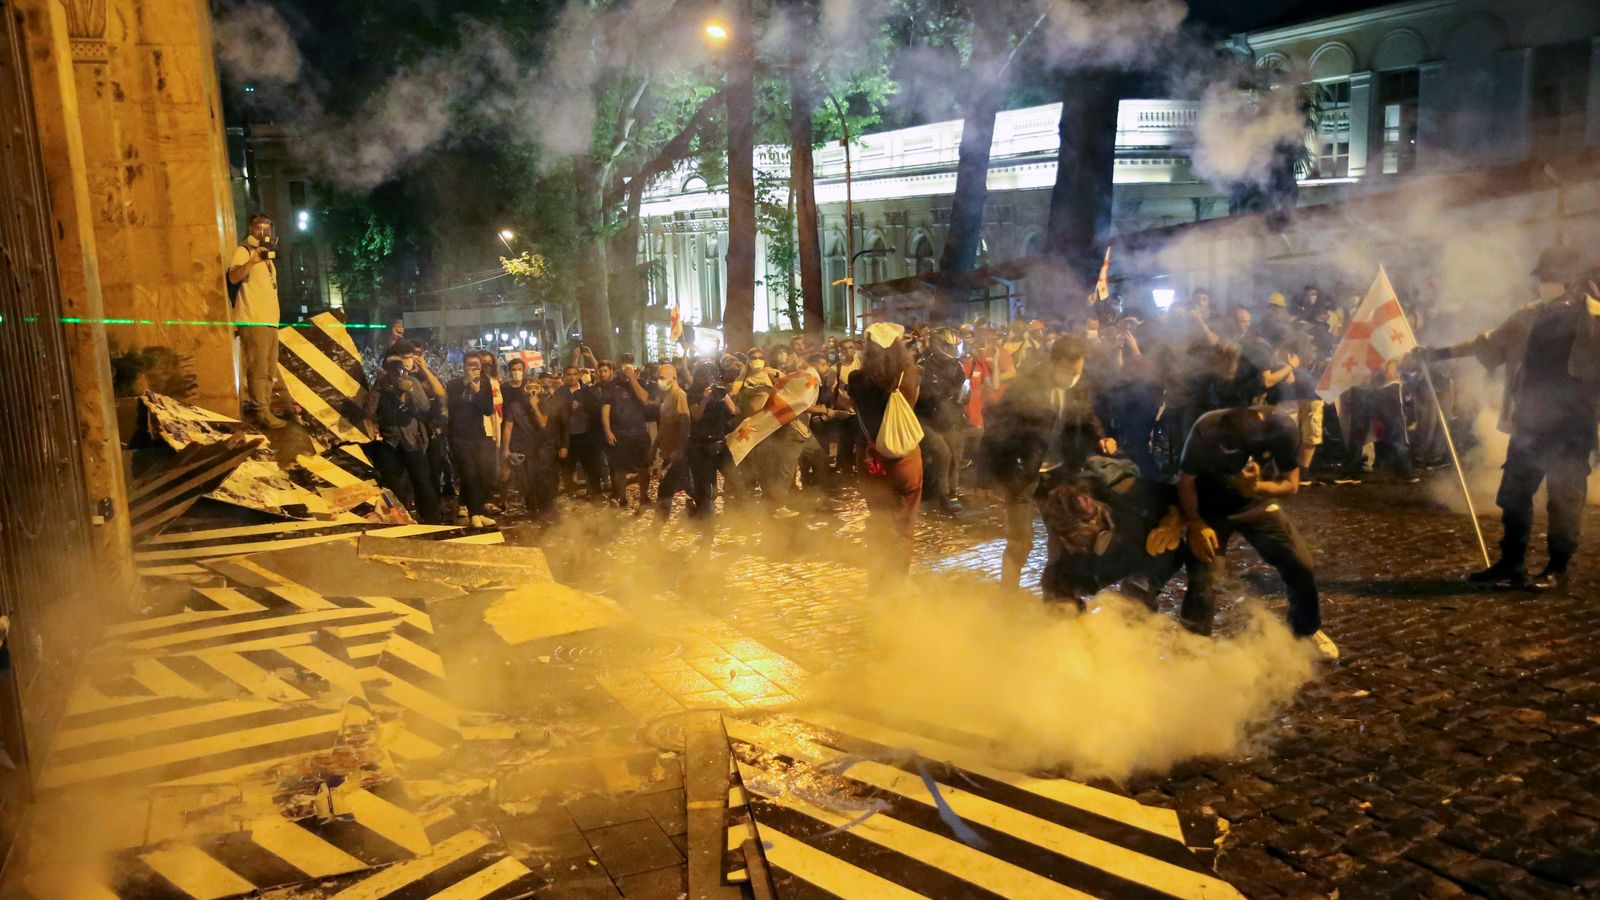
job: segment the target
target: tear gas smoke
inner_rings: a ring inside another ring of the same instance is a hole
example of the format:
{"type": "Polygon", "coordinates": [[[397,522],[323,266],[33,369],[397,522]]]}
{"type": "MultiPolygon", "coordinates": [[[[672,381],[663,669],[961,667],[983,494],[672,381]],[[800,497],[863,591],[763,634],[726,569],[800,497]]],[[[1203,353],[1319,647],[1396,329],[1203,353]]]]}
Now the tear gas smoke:
{"type": "Polygon", "coordinates": [[[277,10],[262,3],[244,3],[226,6],[215,19],[214,34],[219,62],[230,77],[243,82],[255,80],[287,84],[299,77],[302,61],[298,48],[286,22],[277,10]]]}
{"type": "Polygon", "coordinates": [[[1285,89],[1270,90],[1249,94],[1228,83],[1215,83],[1206,88],[1202,95],[1194,135],[1192,161],[1194,173],[1216,186],[1223,187],[1237,183],[1262,183],[1268,179],[1277,147],[1286,141],[1298,141],[1304,129],[1304,117],[1296,107],[1294,91],[1285,89]]]}
{"type": "Polygon", "coordinates": [[[1046,607],[1034,597],[996,598],[993,590],[932,591],[919,589],[882,600],[873,617],[874,650],[864,660],[828,681],[818,700],[870,705],[907,718],[993,739],[1005,766],[1024,769],[1064,769],[1077,778],[1121,778],[1140,772],[1163,772],[1181,760],[1204,756],[1232,756],[1253,749],[1273,717],[1314,674],[1314,660],[1303,642],[1295,640],[1279,617],[1253,607],[1240,635],[1212,640],[1187,633],[1167,615],[1153,614],[1113,593],[1101,594],[1087,615],[1046,607]]]}

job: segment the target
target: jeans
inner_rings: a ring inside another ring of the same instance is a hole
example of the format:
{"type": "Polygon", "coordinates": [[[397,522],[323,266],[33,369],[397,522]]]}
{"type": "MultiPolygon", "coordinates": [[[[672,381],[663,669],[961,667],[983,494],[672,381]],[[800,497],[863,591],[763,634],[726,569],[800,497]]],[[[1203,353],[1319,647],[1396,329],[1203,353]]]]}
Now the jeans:
{"type": "Polygon", "coordinates": [[[554,449],[547,446],[528,453],[524,465],[524,499],[529,515],[544,522],[553,522],[556,518],[556,500],[559,484],[559,468],[554,449]]]}
{"type": "Polygon", "coordinates": [[[799,438],[797,433],[788,428],[783,428],[768,437],[754,447],[744,461],[743,468],[747,468],[753,481],[761,487],[764,500],[770,505],[787,506],[794,489],[795,479],[798,471],[800,455],[806,444],[799,438]]]}
{"type": "Polygon", "coordinates": [[[1288,619],[1293,634],[1304,637],[1313,634],[1321,628],[1319,597],[1314,575],[1311,552],[1279,504],[1271,502],[1235,515],[1213,515],[1202,509],[1202,518],[1217,535],[1218,553],[1214,562],[1204,563],[1191,555],[1188,572],[1188,588],[1180,612],[1184,626],[1198,633],[1210,635],[1214,616],[1216,580],[1224,561],[1223,554],[1232,535],[1238,533],[1258,552],[1263,560],[1276,569],[1285,581],[1289,606],[1288,619]]]}
{"type": "Polygon", "coordinates": [[[401,501],[413,507],[420,522],[428,525],[438,521],[439,498],[433,486],[427,451],[423,449],[406,449],[381,441],[374,441],[365,446],[373,463],[380,485],[394,492],[401,501]]]}
{"type": "Polygon", "coordinates": [[[467,438],[451,435],[451,452],[458,483],[461,502],[467,506],[469,515],[486,515],[486,505],[498,490],[499,466],[495,443],[486,437],[478,436],[467,438]]]}
{"type": "Polygon", "coordinates": [[[1549,568],[1554,571],[1565,571],[1578,546],[1582,513],[1586,500],[1586,484],[1590,469],[1590,451],[1584,441],[1522,434],[1511,436],[1496,503],[1501,508],[1504,533],[1501,542],[1501,562],[1524,567],[1532,530],[1534,495],[1542,481],[1548,481],[1547,491],[1549,568]]]}
{"type": "Polygon", "coordinates": [[[278,333],[276,327],[258,326],[245,326],[238,329],[244,366],[246,389],[246,405],[252,406],[258,414],[269,413],[276,373],[278,350],[278,333]]]}
{"type": "Polygon", "coordinates": [[[1161,391],[1142,384],[1126,386],[1116,402],[1116,439],[1122,450],[1138,466],[1140,473],[1146,477],[1155,477],[1160,473],[1153,446],[1153,440],[1161,407],[1161,391]]]}

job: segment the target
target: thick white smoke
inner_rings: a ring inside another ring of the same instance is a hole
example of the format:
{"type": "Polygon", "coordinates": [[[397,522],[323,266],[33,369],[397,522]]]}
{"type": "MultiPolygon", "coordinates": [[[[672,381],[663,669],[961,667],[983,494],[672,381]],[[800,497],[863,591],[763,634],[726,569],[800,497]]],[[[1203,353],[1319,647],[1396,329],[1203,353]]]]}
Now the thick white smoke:
{"type": "Polygon", "coordinates": [[[1313,653],[1291,635],[1280,617],[1252,607],[1239,634],[1213,640],[1185,632],[1167,615],[1153,613],[1110,592],[1095,599],[1088,614],[1045,606],[1034,596],[1001,596],[991,587],[938,591],[919,589],[879,600],[873,616],[873,652],[858,665],[836,674],[824,687],[818,702],[872,706],[895,715],[993,739],[1003,765],[1024,769],[1062,769],[1079,778],[1121,778],[1140,772],[1163,772],[1179,761],[1207,755],[1233,756],[1252,748],[1274,716],[1315,673],[1313,653]]]}
{"type": "Polygon", "coordinates": [[[1223,187],[1237,183],[1262,183],[1268,179],[1277,147],[1284,142],[1299,140],[1304,131],[1304,116],[1298,109],[1293,89],[1280,89],[1249,93],[1239,90],[1236,85],[1224,82],[1210,85],[1202,93],[1194,137],[1192,164],[1194,173],[1216,186],[1223,187]]]}
{"type": "Polygon", "coordinates": [[[300,52],[285,20],[275,9],[262,3],[247,2],[224,7],[215,20],[214,34],[219,62],[230,77],[240,81],[260,81],[283,84],[292,82],[299,77],[302,64],[300,52]]]}

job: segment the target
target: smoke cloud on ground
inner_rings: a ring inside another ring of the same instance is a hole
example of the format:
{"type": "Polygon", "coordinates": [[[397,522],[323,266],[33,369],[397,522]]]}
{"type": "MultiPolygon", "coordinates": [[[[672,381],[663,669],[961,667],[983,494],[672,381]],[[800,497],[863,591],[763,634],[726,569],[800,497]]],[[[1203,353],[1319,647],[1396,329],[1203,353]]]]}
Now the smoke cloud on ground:
{"type": "Polygon", "coordinates": [[[1179,761],[1202,756],[1232,756],[1250,752],[1263,740],[1274,715],[1314,676],[1314,660],[1305,643],[1294,639],[1279,616],[1251,607],[1239,634],[1214,640],[1184,632],[1169,615],[1153,614],[1111,592],[1097,597],[1086,614],[1043,605],[1033,596],[998,596],[993,588],[935,592],[919,587],[879,601],[873,616],[873,653],[825,683],[820,701],[873,706],[895,715],[992,739],[1004,765],[1025,769],[1061,769],[1078,778],[1122,778],[1140,772],[1163,772],[1179,761]]]}

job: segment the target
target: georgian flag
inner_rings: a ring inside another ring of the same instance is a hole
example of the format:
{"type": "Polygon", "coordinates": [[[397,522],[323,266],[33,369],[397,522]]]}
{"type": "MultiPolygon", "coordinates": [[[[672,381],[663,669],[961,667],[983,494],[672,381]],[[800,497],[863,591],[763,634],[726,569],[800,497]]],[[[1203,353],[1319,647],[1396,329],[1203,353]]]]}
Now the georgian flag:
{"type": "Polygon", "coordinates": [[[1108,245],[1096,283],[1094,292],[1089,299],[1091,305],[1108,300],[1110,296],[1109,283],[1109,269],[1111,258],[1111,249],[1108,245]]]}
{"type": "Polygon", "coordinates": [[[1387,361],[1402,358],[1419,346],[1384,270],[1380,265],[1377,276],[1364,300],[1354,315],[1341,342],[1335,350],[1316,390],[1317,394],[1332,403],[1349,388],[1369,382],[1373,374],[1382,370],[1387,361]]]}
{"type": "Polygon", "coordinates": [[[764,407],[742,422],[726,439],[728,448],[736,465],[740,463],[756,445],[816,403],[820,384],[816,375],[808,369],[783,376],[775,385],[764,407]]]}
{"type": "Polygon", "coordinates": [[[669,311],[669,339],[675,344],[683,345],[683,331],[679,304],[675,301],[669,311]]]}

